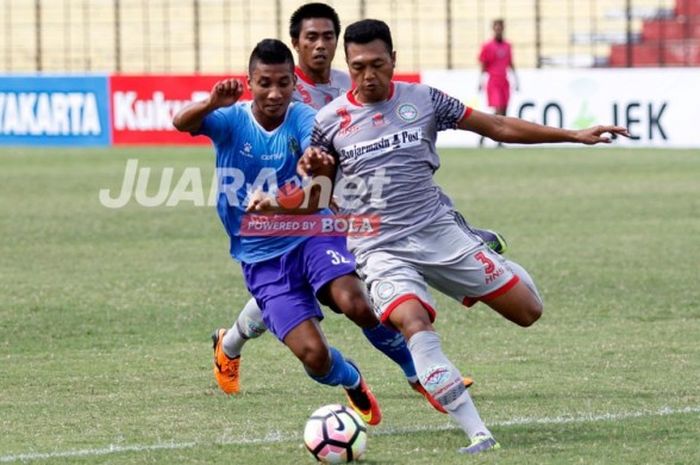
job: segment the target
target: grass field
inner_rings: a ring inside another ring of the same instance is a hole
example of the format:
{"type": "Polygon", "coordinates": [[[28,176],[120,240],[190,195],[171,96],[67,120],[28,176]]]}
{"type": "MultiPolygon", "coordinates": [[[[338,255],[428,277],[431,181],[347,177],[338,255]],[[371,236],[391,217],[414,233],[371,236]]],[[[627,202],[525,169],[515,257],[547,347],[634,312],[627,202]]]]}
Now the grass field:
{"type": "MultiPolygon", "coordinates": [[[[510,240],[510,257],[530,269],[545,300],[545,315],[532,329],[514,327],[481,304],[469,311],[438,294],[438,327],[451,360],[477,380],[471,394],[504,448],[475,458],[457,455],[455,449],[467,443],[461,432],[408,388],[398,369],[370,347],[348,321],[329,312],[324,324],[329,340],[358,361],[384,409],[384,423],[370,431],[366,464],[700,464],[700,151],[535,148],[526,150],[445,151],[438,179],[473,224],[500,230],[510,240]]],[[[208,149],[132,149],[98,150],[2,149],[0,158],[0,461],[57,464],[313,464],[300,437],[307,415],[320,405],[344,401],[341,391],[314,384],[286,349],[269,334],[247,346],[243,359],[243,394],[230,399],[219,393],[211,374],[210,330],[229,323],[247,298],[238,266],[227,255],[227,240],[213,209],[182,203],[176,207],[145,208],[133,202],[123,209],[107,209],[97,200],[100,188],[119,189],[127,159],[136,158],[159,178],[162,167],[175,166],[175,180],[186,166],[200,166],[210,180],[212,160],[208,149]]]]}

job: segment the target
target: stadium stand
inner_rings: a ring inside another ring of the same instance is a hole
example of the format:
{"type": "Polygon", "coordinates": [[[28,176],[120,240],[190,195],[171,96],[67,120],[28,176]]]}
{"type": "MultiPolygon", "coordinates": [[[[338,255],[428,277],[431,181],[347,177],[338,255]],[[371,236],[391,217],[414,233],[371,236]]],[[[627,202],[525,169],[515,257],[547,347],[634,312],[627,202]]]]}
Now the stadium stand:
{"type": "MultiPolygon", "coordinates": [[[[675,7],[664,14],[660,14],[644,20],[638,40],[631,47],[629,59],[632,66],[700,66],[700,1],[694,0],[676,0],[675,7]]],[[[612,47],[610,59],[610,66],[628,66],[627,45],[619,44],[612,47]]]]}
{"type": "MultiPolygon", "coordinates": [[[[305,2],[298,0],[88,0],[5,0],[0,16],[0,65],[4,72],[42,72],[203,73],[239,72],[244,70],[249,50],[262,37],[280,37],[287,42],[287,20],[294,9],[305,2]]],[[[346,25],[362,17],[378,17],[387,21],[394,32],[399,58],[399,71],[477,67],[478,48],[491,36],[491,21],[499,16],[506,20],[506,37],[514,44],[516,67],[557,66],[627,66],[627,13],[625,0],[371,0],[328,1],[335,7],[346,25]]],[[[632,66],[700,65],[700,0],[631,0],[632,66]]],[[[335,66],[342,66],[342,54],[338,55],[335,66]]]]}

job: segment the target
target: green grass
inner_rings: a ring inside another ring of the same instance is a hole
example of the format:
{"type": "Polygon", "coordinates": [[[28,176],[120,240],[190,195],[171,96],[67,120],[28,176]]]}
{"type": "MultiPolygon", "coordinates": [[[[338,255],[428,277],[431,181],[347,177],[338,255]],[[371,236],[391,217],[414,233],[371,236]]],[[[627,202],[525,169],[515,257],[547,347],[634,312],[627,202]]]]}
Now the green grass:
{"type": "MultiPolygon", "coordinates": [[[[438,180],[473,224],[499,230],[510,240],[510,257],[529,268],[545,299],[545,315],[532,329],[514,327],[481,304],[469,311],[438,294],[438,326],[447,354],[463,371],[477,378],[471,394],[504,448],[499,452],[476,457],[457,456],[455,449],[466,444],[463,434],[409,390],[399,371],[366,343],[350,322],[330,312],[323,325],[331,342],[358,361],[383,406],[385,420],[370,432],[366,464],[609,464],[613,463],[700,464],[700,151],[535,148],[524,150],[445,151],[438,180]]],[[[212,174],[210,149],[48,150],[2,149],[0,158],[0,463],[20,454],[48,453],[35,463],[96,464],[283,464],[314,463],[300,443],[306,415],[322,404],[344,401],[340,390],[314,384],[287,350],[269,334],[247,346],[243,361],[243,394],[232,399],[219,394],[211,375],[209,333],[215,327],[229,324],[247,298],[239,268],[227,255],[227,240],[213,208],[197,208],[186,202],[175,207],[106,209],[98,201],[99,188],[119,189],[127,158],[137,158],[159,178],[162,167],[175,166],[175,180],[186,166],[201,166],[207,181],[212,174]],[[126,450],[93,455],[112,444],[126,450]]]]}

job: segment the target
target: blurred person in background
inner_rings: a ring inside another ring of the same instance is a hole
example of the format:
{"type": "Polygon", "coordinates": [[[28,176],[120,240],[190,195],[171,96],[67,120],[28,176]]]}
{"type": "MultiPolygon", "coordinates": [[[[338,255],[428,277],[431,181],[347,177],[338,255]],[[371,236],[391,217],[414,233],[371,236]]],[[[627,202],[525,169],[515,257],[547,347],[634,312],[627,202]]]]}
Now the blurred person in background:
{"type": "MultiPolygon", "coordinates": [[[[508,67],[512,73],[516,91],[519,91],[519,82],[513,65],[511,44],[504,40],[503,34],[504,28],[504,19],[497,19],[493,21],[493,39],[483,44],[479,57],[482,69],[479,79],[479,92],[483,89],[483,78],[484,74],[488,75],[486,89],[488,105],[493,108],[496,114],[505,116],[510,96],[510,83],[508,79],[508,67]]],[[[479,145],[483,146],[485,137],[481,136],[479,145]]],[[[498,146],[503,146],[499,141],[498,146]]]]}

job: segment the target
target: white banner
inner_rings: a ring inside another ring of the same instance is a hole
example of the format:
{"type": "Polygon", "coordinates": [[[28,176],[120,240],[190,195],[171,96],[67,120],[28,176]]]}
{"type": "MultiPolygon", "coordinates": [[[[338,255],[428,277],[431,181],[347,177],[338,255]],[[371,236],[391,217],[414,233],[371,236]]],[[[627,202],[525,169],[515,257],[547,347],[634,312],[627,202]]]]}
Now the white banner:
{"type": "MultiPolygon", "coordinates": [[[[623,69],[519,70],[520,91],[512,90],[507,114],[543,124],[578,129],[598,124],[615,124],[627,127],[632,135],[632,139],[618,138],[614,145],[637,147],[661,147],[700,148],[700,68],[640,69],[623,69]]],[[[421,81],[446,92],[478,110],[489,112],[484,93],[477,91],[479,72],[474,71],[431,71],[422,73],[421,81]]],[[[447,131],[440,134],[438,144],[444,147],[466,147],[478,145],[478,135],[463,131],[447,131]]]]}

